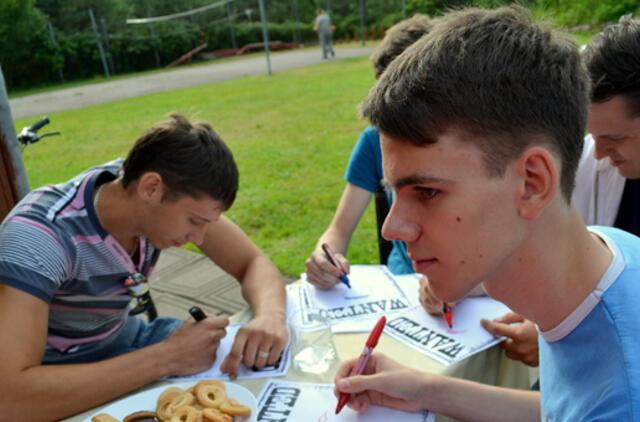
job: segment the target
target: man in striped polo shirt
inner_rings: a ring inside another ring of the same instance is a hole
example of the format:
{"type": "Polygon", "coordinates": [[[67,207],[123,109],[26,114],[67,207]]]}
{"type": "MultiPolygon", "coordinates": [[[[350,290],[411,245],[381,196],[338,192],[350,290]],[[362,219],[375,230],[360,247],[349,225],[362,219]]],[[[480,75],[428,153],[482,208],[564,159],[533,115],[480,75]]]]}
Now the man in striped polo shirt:
{"type": "Polygon", "coordinates": [[[238,172],[231,152],[210,125],[202,123],[191,124],[185,117],[174,113],[169,121],[153,125],[136,142],[125,160],[117,160],[85,171],[68,182],[34,190],[17,205],[0,226],[0,377],[0,420],[53,421],[101,404],[165,376],[194,374],[211,366],[228,321],[225,317],[209,317],[199,323],[159,317],[150,324],[129,314],[129,302],[152,272],[162,249],[193,242],[211,259],[241,282],[244,295],[256,316],[238,332],[231,353],[223,359],[222,369],[234,378],[240,363],[259,367],[275,363],[287,341],[284,282],[276,267],[236,225],[221,214],[233,204],[238,186],[238,172]]]}

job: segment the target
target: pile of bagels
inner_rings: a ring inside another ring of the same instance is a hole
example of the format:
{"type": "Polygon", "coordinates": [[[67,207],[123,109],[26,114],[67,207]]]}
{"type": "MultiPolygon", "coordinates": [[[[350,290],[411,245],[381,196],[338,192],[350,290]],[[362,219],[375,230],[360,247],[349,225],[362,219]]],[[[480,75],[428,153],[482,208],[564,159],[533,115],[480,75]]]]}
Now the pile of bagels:
{"type": "MultiPolygon", "coordinates": [[[[185,390],[176,386],[169,387],[162,392],[158,398],[155,412],[149,411],[139,411],[126,416],[122,422],[232,422],[236,416],[247,416],[251,415],[251,409],[233,398],[228,397],[225,384],[218,380],[204,380],[185,390]]],[[[92,417],[92,422],[120,422],[119,420],[105,413],[92,417]]]]}

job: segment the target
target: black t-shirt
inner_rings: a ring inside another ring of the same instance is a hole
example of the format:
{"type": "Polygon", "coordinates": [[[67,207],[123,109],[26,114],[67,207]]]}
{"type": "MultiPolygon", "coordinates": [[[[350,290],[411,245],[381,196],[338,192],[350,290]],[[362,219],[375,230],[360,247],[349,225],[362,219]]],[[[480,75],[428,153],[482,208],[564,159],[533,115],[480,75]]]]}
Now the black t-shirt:
{"type": "Polygon", "coordinates": [[[618,212],[613,226],[616,227],[639,236],[640,236],[640,179],[626,179],[623,193],[618,212]]]}

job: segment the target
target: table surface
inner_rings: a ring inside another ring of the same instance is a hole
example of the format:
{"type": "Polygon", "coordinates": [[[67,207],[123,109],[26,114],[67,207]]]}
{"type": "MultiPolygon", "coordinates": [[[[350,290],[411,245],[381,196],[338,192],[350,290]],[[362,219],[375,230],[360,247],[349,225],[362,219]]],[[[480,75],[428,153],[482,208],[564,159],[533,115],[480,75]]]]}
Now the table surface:
{"type": "MultiPolygon", "coordinates": [[[[480,352],[462,361],[452,365],[446,366],[408,346],[383,332],[375,351],[382,352],[405,365],[426,372],[444,374],[489,384],[513,388],[528,389],[531,384],[528,367],[520,362],[508,359],[497,345],[480,352]]],[[[368,333],[346,333],[344,334],[334,334],[333,338],[340,361],[359,356],[368,337],[368,333]]],[[[337,363],[323,376],[302,373],[296,370],[291,366],[286,376],[277,379],[306,382],[331,383],[338,368],[337,363]]],[[[257,398],[268,378],[237,380],[233,382],[248,388],[257,398]]],[[[89,418],[111,403],[111,402],[63,420],[65,422],[82,422],[89,418]]],[[[234,315],[229,319],[233,322],[247,322],[251,316],[251,311],[247,309],[234,315]]],[[[130,395],[152,388],[171,384],[161,379],[129,394],[130,395]]],[[[436,415],[436,422],[443,422],[453,420],[441,415],[436,415]]]]}

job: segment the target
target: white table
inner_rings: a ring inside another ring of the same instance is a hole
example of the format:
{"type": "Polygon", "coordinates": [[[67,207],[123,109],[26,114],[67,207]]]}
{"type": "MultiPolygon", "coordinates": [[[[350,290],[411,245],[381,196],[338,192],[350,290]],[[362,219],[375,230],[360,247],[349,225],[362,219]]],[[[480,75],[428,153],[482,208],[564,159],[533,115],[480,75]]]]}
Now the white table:
{"type": "MultiPolygon", "coordinates": [[[[445,374],[489,384],[513,388],[528,389],[531,384],[528,367],[520,362],[516,362],[507,358],[498,346],[494,346],[479,353],[454,365],[446,366],[415,350],[383,333],[375,350],[384,353],[405,365],[428,372],[445,374]]],[[[334,334],[334,341],[340,361],[360,355],[369,333],[351,333],[347,334],[334,334]]],[[[338,366],[334,366],[329,374],[319,377],[301,373],[291,367],[287,375],[278,379],[301,381],[331,383],[338,366]]],[[[257,397],[264,385],[267,379],[238,380],[234,382],[247,388],[257,397]]],[[[67,422],[82,422],[109,404],[104,405],[63,420],[67,422]]],[[[251,318],[251,313],[248,309],[233,315],[230,319],[234,322],[245,322],[251,318]]],[[[158,381],[130,394],[148,389],[170,384],[166,381],[158,381]]],[[[441,422],[453,420],[441,415],[436,415],[436,421],[441,422]]]]}

